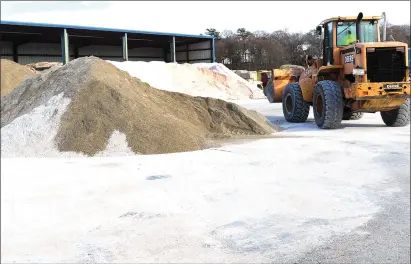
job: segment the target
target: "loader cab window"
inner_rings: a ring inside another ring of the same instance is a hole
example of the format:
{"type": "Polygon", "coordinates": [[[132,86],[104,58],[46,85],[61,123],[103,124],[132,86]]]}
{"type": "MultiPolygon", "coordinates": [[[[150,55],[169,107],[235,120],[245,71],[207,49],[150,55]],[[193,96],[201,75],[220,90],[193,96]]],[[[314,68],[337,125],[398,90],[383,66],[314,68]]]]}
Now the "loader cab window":
{"type": "Polygon", "coordinates": [[[325,25],[324,26],[324,31],[323,50],[323,64],[324,66],[333,64],[333,26],[332,22],[329,23],[325,25]]]}
{"type": "MultiPolygon", "coordinates": [[[[356,21],[347,21],[341,22],[341,21],[337,23],[337,46],[347,46],[351,44],[356,41],[356,21]]],[[[361,21],[361,27],[362,33],[361,42],[378,42],[377,27],[377,21],[361,21]]]]}

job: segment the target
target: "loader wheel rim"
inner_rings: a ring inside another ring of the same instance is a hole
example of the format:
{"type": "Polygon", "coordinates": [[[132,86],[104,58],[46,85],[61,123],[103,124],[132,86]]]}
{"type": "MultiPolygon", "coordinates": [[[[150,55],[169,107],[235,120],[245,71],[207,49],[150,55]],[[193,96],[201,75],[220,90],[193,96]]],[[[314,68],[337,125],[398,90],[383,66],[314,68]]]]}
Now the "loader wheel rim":
{"type": "Polygon", "coordinates": [[[292,98],[290,94],[287,94],[287,95],[285,99],[285,106],[287,113],[291,114],[291,113],[293,109],[293,102],[292,98]]]}
{"type": "Polygon", "coordinates": [[[316,108],[315,110],[318,117],[322,117],[323,113],[323,99],[321,95],[322,94],[317,94],[316,99],[316,108]]]}

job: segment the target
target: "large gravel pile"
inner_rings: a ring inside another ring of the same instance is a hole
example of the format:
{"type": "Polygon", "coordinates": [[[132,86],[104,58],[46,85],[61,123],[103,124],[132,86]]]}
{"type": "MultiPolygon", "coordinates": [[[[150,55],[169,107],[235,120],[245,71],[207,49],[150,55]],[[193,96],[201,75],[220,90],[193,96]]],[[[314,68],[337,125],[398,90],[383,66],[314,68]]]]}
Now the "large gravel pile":
{"type": "Polygon", "coordinates": [[[111,155],[127,150],[131,153],[144,154],[152,154],[199,150],[212,146],[215,139],[225,139],[248,135],[270,135],[276,131],[265,117],[253,111],[249,111],[235,104],[216,99],[197,97],[155,89],[109,63],[94,57],[87,57],[74,60],[62,67],[55,68],[31,78],[1,100],[1,126],[2,156],[53,156],[63,153],[79,153],[90,156],[99,155],[111,145],[111,155]],[[126,141],[123,145],[119,140],[126,141]],[[122,149],[115,148],[121,145],[122,149]]]}

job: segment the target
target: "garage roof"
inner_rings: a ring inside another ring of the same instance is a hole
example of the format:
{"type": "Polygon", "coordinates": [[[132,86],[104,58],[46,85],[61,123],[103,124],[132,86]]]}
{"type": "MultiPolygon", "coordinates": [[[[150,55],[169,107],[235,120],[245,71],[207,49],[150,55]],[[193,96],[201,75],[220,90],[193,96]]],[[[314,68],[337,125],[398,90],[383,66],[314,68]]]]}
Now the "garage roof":
{"type": "Polygon", "coordinates": [[[38,23],[11,21],[1,21],[0,28],[1,39],[4,41],[12,41],[20,44],[30,42],[37,42],[60,43],[60,35],[65,28],[70,38],[70,44],[81,46],[94,45],[121,45],[121,39],[125,32],[128,37],[128,44],[129,48],[138,47],[161,47],[166,48],[170,40],[174,35],[177,46],[201,42],[211,40],[215,37],[206,35],[194,35],[174,33],[157,32],[121,29],[67,25],[38,23]]]}

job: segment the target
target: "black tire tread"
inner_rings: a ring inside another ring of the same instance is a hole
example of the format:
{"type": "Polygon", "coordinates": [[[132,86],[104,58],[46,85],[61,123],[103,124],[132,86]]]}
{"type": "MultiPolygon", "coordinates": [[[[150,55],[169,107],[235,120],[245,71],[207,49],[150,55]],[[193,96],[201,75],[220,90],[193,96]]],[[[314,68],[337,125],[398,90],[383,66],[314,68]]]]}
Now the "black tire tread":
{"type": "Polygon", "coordinates": [[[348,111],[350,112],[344,112],[343,116],[343,120],[358,120],[362,118],[364,114],[363,112],[354,112],[348,111]]]}
{"type": "Polygon", "coordinates": [[[385,112],[381,111],[380,113],[383,121],[387,126],[394,127],[402,127],[407,125],[410,124],[410,99],[407,99],[405,103],[403,104],[397,109],[385,112]],[[391,112],[391,115],[387,114],[391,112]]]}
{"type": "Polygon", "coordinates": [[[287,89],[291,89],[295,96],[295,103],[293,107],[295,109],[294,113],[291,118],[287,118],[284,114],[287,122],[294,123],[302,123],[306,121],[309,115],[310,107],[308,103],[304,101],[303,95],[300,87],[298,83],[296,83],[298,82],[288,83],[284,90],[283,97],[282,95],[283,112],[285,112],[285,98],[287,90],[287,89]]]}
{"type": "Polygon", "coordinates": [[[323,90],[324,94],[324,98],[326,106],[325,111],[325,119],[322,125],[316,122],[319,127],[323,129],[334,129],[340,127],[343,116],[343,109],[344,111],[343,102],[343,96],[340,85],[337,82],[325,80],[326,81],[320,81],[317,85],[321,86],[323,90]]]}

